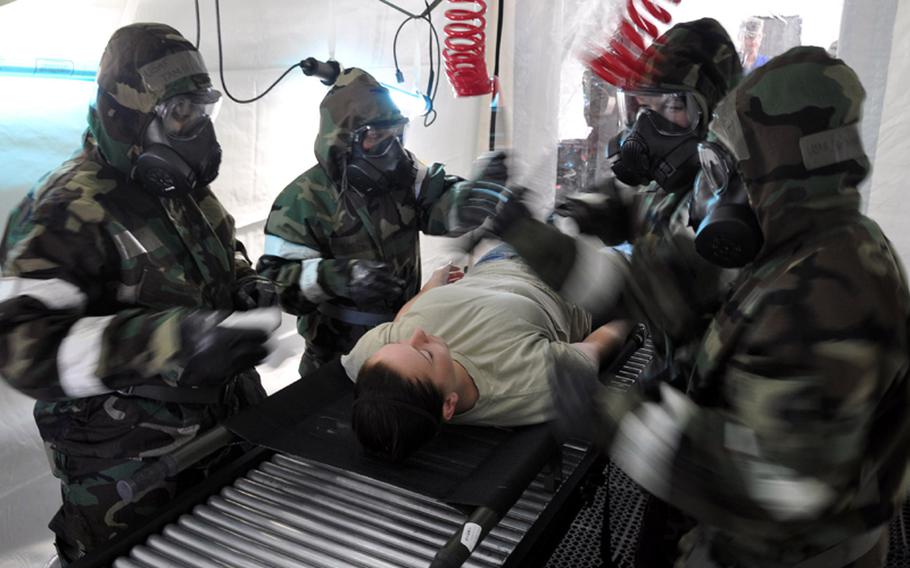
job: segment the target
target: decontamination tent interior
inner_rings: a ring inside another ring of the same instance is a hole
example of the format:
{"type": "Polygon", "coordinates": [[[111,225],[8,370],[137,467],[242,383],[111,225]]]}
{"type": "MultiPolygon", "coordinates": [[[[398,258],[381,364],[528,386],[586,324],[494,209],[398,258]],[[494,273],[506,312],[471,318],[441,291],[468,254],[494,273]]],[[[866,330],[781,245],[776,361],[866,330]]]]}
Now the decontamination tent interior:
{"type": "MultiPolygon", "coordinates": [[[[456,97],[429,43],[430,29],[422,20],[409,22],[394,39],[406,12],[419,13],[427,6],[419,0],[297,0],[219,0],[199,0],[199,45],[217,88],[244,100],[260,94],[287,68],[305,58],[334,59],[348,67],[362,67],[384,82],[402,89],[402,105],[415,105],[405,144],[424,162],[444,162],[449,172],[467,176],[474,158],[490,146],[491,95],[456,97]],[[431,70],[441,78],[433,97],[433,123],[417,114],[423,101],[406,93],[426,93],[431,70]],[[396,83],[396,60],[405,82],[396,83]]],[[[3,219],[39,177],[75,151],[96,86],[91,80],[78,80],[80,71],[92,76],[109,35],[120,25],[154,20],[174,26],[193,42],[197,39],[197,3],[183,0],[0,0],[0,215],[3,219]]],[[[486,5],[486,65],[490,74],[499,69],[498,114],[492,144],[512,150],[514,178],[533,189],[541,212],[552,203],[560,139],[585,138],[588,129],[582,116],[581,65],[575,56],[583,44],[603,45],[626,5],[618,0],[504,0],[486,5]]],[[[735,3],[718,0],[683,0],[675,7],[666,2],[675,22],[710,16],[722,22],[735,42],[741,21],[750,16],[799,23],[801,43],[826,47],[837,40],[837,54],[857,71],[867,90],[862,136],[874,170],[863,186],[865,212],[882,225],[907,264],[910,260],[910,229],[903,221],[910,208],[902,193],[910,142],[910,36],[900,32],[910,27],[910,3],[896,0],[747,0],[735,3]]],[[[288,182],[314,163],[313,144],[318,124],[318,105],[327,90],[318,80],[294,70],[261,100],[247,105],[224,100],[216,124],[225,159],[213,188],[237,222],[238,232],[254,260],[262,253],[262,227],[273,199],[288,182]]],[[[40,566],[51,556],[51,533],[44,527],[59,503],[59,489],[49,470],[31,415],[31,401],[0,383],[0,567],[40,566]]],[[[440,238],[423,240],[425,271],[459,253],[440,238]]],[[[270,392],[297,377],[293,356],[280,369],[263,368],[263,376],[270,392]]],[[[445,11],[458,6],[453,0],[443,0],[431,13],[439,35],[444,39],[445,11]]],[[[303,348],[290,320],[282,327],[284,347],[292,351],[303,348]]]]}

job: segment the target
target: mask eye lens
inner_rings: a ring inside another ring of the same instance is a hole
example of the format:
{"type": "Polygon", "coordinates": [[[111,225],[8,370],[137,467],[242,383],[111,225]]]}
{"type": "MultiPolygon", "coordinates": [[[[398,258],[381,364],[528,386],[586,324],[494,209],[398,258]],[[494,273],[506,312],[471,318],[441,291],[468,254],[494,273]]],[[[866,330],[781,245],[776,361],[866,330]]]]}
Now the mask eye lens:
{"type": "Polygon", "coordinates": [[[699,106],[693,94],[689,92],[649,89],[630,91],[617,90],[617,100],[618,108],[624,128],[632,129],[636,121],[646,112],[650,115],[659,133],[669,136],[675,136],[689,134],[697,128],[700,122],[700,113],[699,106]]]}
{"type": "Polygon", "coordinates": [[[710,143],[701,143],[698,147],[699,158],[704,175],[709,186],[715,194],[723,192],[728,186],[731,174],[731,170],[727,160],[720,150],[710,143]]]}
{"type": "Polygon", "coordinates": [[[355,143],[359,145],[364,155],[371,157],[376,157],[384,155],[392,146],[396,140],[403,145],[404,124],[381,128],[370,126],[363,127],[355,135],[355,143]]]}
{"type": "Polygon", "coordinates": [[[165,133],[169,136],[177,138],[189,138],[196,134],[205,121],[213,119],[215,104],[195,102],[189,95],[178,95],[168,99],[156,107],[156,112],[161,119],[165,133]]]}

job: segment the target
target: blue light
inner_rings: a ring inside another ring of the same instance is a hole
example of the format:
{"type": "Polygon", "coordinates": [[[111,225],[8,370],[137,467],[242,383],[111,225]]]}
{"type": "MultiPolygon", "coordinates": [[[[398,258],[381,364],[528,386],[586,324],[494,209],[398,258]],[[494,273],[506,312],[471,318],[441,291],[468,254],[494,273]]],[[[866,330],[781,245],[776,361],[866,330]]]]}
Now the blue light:
{"type": "Polygon", "coordinates": [[[404,116],[411,118],[426,114],[430,108],[430,103],[426,96],[416,90],[410,91],[389,83],[382,82],[381,85],[388,89],[392,100],[404,116]]]}
{"type": "Polygon", "coordinates": [[[17,64],[0,64],[0,75],[6,76],[66,79],[84,81],[96,81],[97,70],[77,69],[71,60],[59,59],[37,58],[32,65],[21,62],[17,64]]]}

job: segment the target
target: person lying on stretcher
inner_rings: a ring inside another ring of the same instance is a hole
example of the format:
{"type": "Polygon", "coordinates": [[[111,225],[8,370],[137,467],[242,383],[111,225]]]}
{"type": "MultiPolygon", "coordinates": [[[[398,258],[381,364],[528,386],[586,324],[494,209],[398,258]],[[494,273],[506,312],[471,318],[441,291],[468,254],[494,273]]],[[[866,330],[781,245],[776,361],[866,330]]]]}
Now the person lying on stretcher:
{"type": "Polygon", "coordinates": [[[560,298],[506,247],[498,247],[482,258],[462,280],[460,271],[451,266],[436,270],[417,296],[402,307],[394,321],[378,326],[366,334],[341,361],[349,378],[356,382],[351,424],[360,443],[374,455],[393,461],[402,459],[435,436],[444,422],[511,427],[540,423],[553,419],[553,403],[547,378],[552,365],[576,365],[595,373],[600,365],[623,344],[631,326],[625,321],[615,320],[591,332],[591,317],[583,309],[560,298]]]}

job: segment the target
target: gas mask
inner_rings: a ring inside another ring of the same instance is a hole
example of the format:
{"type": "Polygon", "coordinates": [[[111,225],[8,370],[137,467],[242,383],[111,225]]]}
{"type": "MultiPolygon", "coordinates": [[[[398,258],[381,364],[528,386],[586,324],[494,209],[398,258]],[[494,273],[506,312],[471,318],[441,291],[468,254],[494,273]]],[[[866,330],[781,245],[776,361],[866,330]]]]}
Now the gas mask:
{"type": "Polygon", "coordinates": [[[721,144],[714,142],[703,142],[698,145],[698,154],[702,169],[697,177],[689,211],[689,224],[696,231],[695,246],[698,253],[711,263],[726,268],[739,268],[754,260],[763,244],[763,236],[756,216],[749,203],[746,186],[738,172],[734,157],[721,144]]]}
{"type": "Polygon", "coordinates": [[[416,173],[414,159],[403,147],[403,136],[406,122],[398,122],[390,125],[367,125],[356,130],[353,135],[351,151],[345,166],[345,173],[348,184],[363,194],[369,196],[385,194],[397,187],[406,187],[413,184],[416,173]]]}
{"type": "Polygon", "coordinates": [[[216,91],[210,91],[177,95],[169,98],[156,106],[154,118],[146,128],[143,139],[143,152],[135,160],[132,175],[147,190],[159,196],[174,197],[187,194],[196,188],[209,184],[217,177],[221,160],[222,152],[214,131],[213,120],[217,113],[220,94],[216,91]]]}
{"type": "Polygon", "coordinates": [[[682,192],[690,189],[698,168],[697,148],[700,113],[697,102],[691,93],[644,90],[617,92],[618,108],[625,130],[609,142],[609,154],[615,157],[612,166],[613,172],[620,181],[629,185],[643,185],[655,180],[666,192],[682,192]]]}

